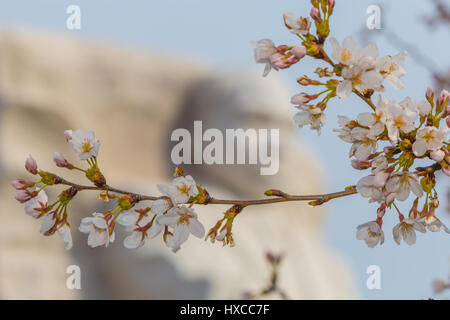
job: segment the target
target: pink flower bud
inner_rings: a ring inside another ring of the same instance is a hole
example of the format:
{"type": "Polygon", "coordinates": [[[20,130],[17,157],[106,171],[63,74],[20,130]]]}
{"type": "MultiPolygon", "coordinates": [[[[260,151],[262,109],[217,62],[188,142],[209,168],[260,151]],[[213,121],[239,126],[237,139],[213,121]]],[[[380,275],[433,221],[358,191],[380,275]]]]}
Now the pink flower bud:
{"type": "Polygon", "coordinates": [[[377,210],[377,217],[379,218],[383,218],[384,215],[386,211],[386,203],[384,202],[382,202],[380,206],[377,210]]]}
{"type": "Polygon", "coordinates": [[[449,115],[446,119],[446,123],[449,128],[450,126],[450,117],[449,115]]]}
{"type": "Polygon", "coordinates": [[[371,162],[367,160],[352,160],[351,163],[352,167],[357,170],[363,170],[367,169],[371,167],[371,162]]]}
{"type": "Polygon", "coordinates": [[[67,141],[70,141],[72,138],[72,130],[65,130],[64,133],[64,135],[67,141]]]}
{"type": "Polygon", "coordinates": [[[447,101],[447,103],[450,97],[450,93],[446,90],[442,90],[442,91],[438,99],[437,100],[437,105],[442,105],[443,103],[447,101]]]}
{"type": "Polygon", "coordinates": [[[430,87],[427,88],[426,97],[428,99],[432,99],[434,95],[434,92],[432,88],[430,87]]]}
{"type": "Polygon", "coordinates": [[[445,152],[439,149],[438,150],[434,150],[430,152],[430,155],[431,159],[437,162],[439,162],[443,160],[445,156],[445,152]]]}
{"type": "Polygon", "coordinates": [[[296,63],[300,60],[299,59],[295,57],[290,57],[292,58],[287,59],[287,63],[291,65],[296,63]]]}
{"type": "Polygon", "coordinates": [[[310,12],[310,15],[312,19],[318,22],[321,22],[322,20],[320,14],[320,12],[318,8],[313,7],[310,12]]]}
{"type": "Polygon", "coordinates": [[[306,48],[304,46],[296,45],[292,50],[293,54],[299,59],[301,59],[306,56],[306,48]]]}
{"type": "Polygon", "coordinates": [[[25,167],[27,171],[34,175],[38,173],[37,168],[37,163],[34,158],[30,155],[26,160],[25,165],[25,167]]]}
{"type": "Polygon", "coordinates": [[[289,67],[290,65],[284,55],[280,53],[274,53],[270,58],[270,62],[275,69],[284,69],[289,67]]]}
{"type": "Polygon", "coordinates": [[[280,53],[284,53],[288,48],[288,46],[286,45],[280,45],[276,47],[276,50],[280,53]]]}
{"type": "Polygon", "coordinates": [[[31,199],[32,198],[32,194],[29,191],[25,190],[18,190],[15,195],[15,199],[20,202],[23,203],[31,199]]]}
{"type": "Polygon", "coordinates": [[[30,187],[32,187],[34,186],[34,182],[25,180],[23,179],[18,179],[11,182],[11,187],[12,185],[15,189],[20,190],[30,187]]]}
{"type": "Polygon", "coordinates": [[[54,152],[53,157],[53,161],[55,162],[56,166],[61,167],[67,167],[68,163],[68,162],[61,153],[57,152],[54,152]]]}

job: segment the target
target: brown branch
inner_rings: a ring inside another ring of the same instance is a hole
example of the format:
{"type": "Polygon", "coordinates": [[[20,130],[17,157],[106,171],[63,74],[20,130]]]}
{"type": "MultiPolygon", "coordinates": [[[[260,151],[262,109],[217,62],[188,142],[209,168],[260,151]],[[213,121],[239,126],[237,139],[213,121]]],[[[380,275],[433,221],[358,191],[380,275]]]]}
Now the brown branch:
{"type": "MultiPolygon", "coordinates": [[[[255,205],[260,205],[293,201],[312,201],[310,204],[314,206],[322,204],[330,200],[351,195],[357,193],[355,186],[351,186],[346,190],[327,194],[309,195],[290,195],[275,189],[273,194],[278,196],[264,199],[246,200],[230,200],[218,199],[211,197],[204,203],[198,203],[203,205],[212,204],[237,205],[244,207],[255,205]]],[[[115,188],[105,184],[103,187],[80,185],[64,179],[56,175],[53,175],[58,179],[59,184],[71,186],[78,191],[89,190],[105,191],[127,195],[135,195],[139,201],[150,200],[156,200],[166,198],[166,196],[152,196],[135,193],[115,188]]]]}
{"type": "Polygon", "coordinates": [[[362,93],[355,89],[353,89],[353,92],[365,102],[369,105],[372,110],[374,111],[376,110],[376,106],[375,106],[370,98],[365,97],[362,93]]]}

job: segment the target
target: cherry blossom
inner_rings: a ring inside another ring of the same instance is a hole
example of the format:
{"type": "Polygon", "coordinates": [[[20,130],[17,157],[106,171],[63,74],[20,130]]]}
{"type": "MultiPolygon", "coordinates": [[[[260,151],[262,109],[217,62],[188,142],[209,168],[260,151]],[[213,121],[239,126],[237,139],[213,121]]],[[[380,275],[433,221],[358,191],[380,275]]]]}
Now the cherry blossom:
{"type": "Polygon", "coordinates": [[[88,245],[93,248],[99,246],[107,246],[114,241],[115,236],[114,231],[110,234],[108,222],[105,218],[105,216],[101,213],[94,212],[92,215],[94,217],[87,217],[82,219],[79,228],[80,232],[88,234],[88,245]]]}
{"type": "Polygon", "coordinates": [[[305,18],[301,17],[297,18],[294,14],[290,13],[286,13],[288,14],[283,14],[284,23],[289,30],[290,31],[295,34],[299,34],[303,35],[309,33],[309,30],[311,26],[311,22],[309,18],[305,18]]]}
{"type": "Polygon", "coordinates": [[[416,112],[409,109],[402,108],[399,104],[392,102],[388,104],[387,110],[388,114],[387,119],[387,125],[388,134],[389,138],[393,144],[397,144],[400,132],[409,133],[415,129],[414,123],[417,118],[418,114],[416,112]]]}
{"type": "Polygon", "coordinates": [[[267,76],[271,69],[272,69],[272,65],[270,59],[270,58],[273,54],[277,53],[277,49],[274,44],[272,40],[268,39],[264,39],[254,42],[253,45],[255,46],[254,53],[255,62],[265,64],[265,68],[264,71],[263,76],[267,76]]]}
{"type": "Polygon", "coordinates": [[[423,233],[427,232],[426,231],[425,227],[415,219],[410,218],[406,218],[398,224],[393,228],[393,236],[396,243],[400,245],[402,237],[407,244],[411,246],[416,242],[416,231],[423,233]]]}
{"type": "Polygon", "coordinates": [[[408,198],[411,191],[419,198],[423,195],[423,191],[421,186],[417,179],[417,177],[414,173],[405,172],[401,173],[398,173],[391,176],[386,183],[386,188],[387,192],[391,193],[395,193],[395,198],[400,201],[404,201],[408,198]]]}
{"type": "Polygon", "coordinates": [[[384,233],[381,228],[379,224],[375,221],[371,221],[358,226],[357,229],[356,238],[359,240],[364,240],[366,243],[370,248],[374,248],[379,242],[381,246],[384,242],[384,233]]]}
{"type": "Polygon", "coordinates": [[[100,143],[95,137],[94,131],[90,129],[87,133],[82,132],[81,130],[77,130],[73,131],[69,143],[77,154],[81,160],[86,160],[93,157],[96,157],[98,154],[100,143]]]}
{"type": "Polygon", "coordinates": [[[370,70],[373,66],[369,59],[364,59],[364,63],[355,66],[350,68],[343,68],[342,75],[344,79],[339,85],[336,90],[337,96],[341,98],[346,98],[351,95],[353,88],[360,92],[370,89],[375,89],[381,86],[383,79],[379,73],[374,70],[370,70]]]}
{"type": "Polygon", "coordinates": [[[357,49],[358,44],[354,37],[349,36],[344,39],[341,46],[335,38],[330,38],[329,40],[332,47],[332,57],[337,61],[345,65],[350,65],[355,64],[359,61],[360,55],[359,51],[357,49]]]}
{"type": "Polygon", "coordinates": [[[37,195],[37,196],[25,202],[24,209],[25,213],[33,217],[33,218],[37,218],[47,209],[48,205],[48,197],[45,191],[41,190],[37,195]]]}
{"type": "Polygon", "coordinates": [[[173,243],[172,247],[177,247],[184,243],[188,238],[190,233],[199,238],[204,238],[205,230],[202,224],[198,221],[197,216],[193,209],[187,207],[181,206],[183,207],[176,207],[172,208],[164,215],[158,217],[157,220],[161,225],[165,225],[173,227],[173,243]]]}
{"type": "Polygon", "coordinates": [[[407,56],[407,51],[403,51],[393,57],[391,56],[386,56],[378,60],[376,64],[376,69],[386,80],[388,82],[396,89],[402,89],[406,86],[401,82],[400,78],[404,76],[406,72],[404,68],[404,64],[407,56]]]}
{"type": "Polygon", "coordinates": [[[66,250],[70,250],[72,248],[73,244],[72,237],[71,233],[70,228],[67,224],[64,224],[58,228],[57,231],[58,234],[62,240],[66,243],[66,247],[65,248],[66,250]]]}
{"type": "Polygon", "coordinates": [[[297,107],[302,111],[298,112],[294,117],[294,122],[301,128],[306,125],[310,125],[310,128],[317,131],[320,136],[321,128],[325,125],[326,119],[324,114],[320,108],[313,106],[302,105],[297,107]]]}
{"type": "Polygon", "coordinates": [[[358,160],[365,160],[373,153],[377,151],[378,145],[377,140],[372,137],[369,130],[361,127],[357,127],[352,130],[352,136],[355,140],[350,150],[349,157],[354,156],[358,160]]]}
{"type": "Polygon", "coordinates": [[[160,184],[157,185],[159,191],[164,195],[170,198],[173,204],[184,204],[188,202],[191,197],[197,196],[198,192],[197,186],[193,177],[189,175],[185,177],[178,177],[172,180],[172,185],[167,186],[160,184]]]}
{"type": "Polygon", "coordinates": [[[55,210],[53,210],[53,211],[45,213],[42,219],[41,225],[40,232],[45,235],[48,235],[50,230],[54,227],[57,222],[57,218],[58,212],[55,210]]]}
{"type": "Polygon", "coordinates": [[[434,232],[438,232],[442,229],[445,233],[450,234],[450,230],[436,217],[434,215],[431,215],[422,220],[425,222],[425,226],[429,231],[434,232]]]}
{"type": "Polygon", "coordinates": [[[413,144],[413,151],[416,156],[422,156],[429,150],[433,151],[438,149],[442,147],[445,140],[449,132],[449,128],[444,126],[438,129],[438,128],[430,126],[423,127],[425,128],[420,128],[417,132],[416,136],[416,140],[413,144]]]}
{"type": "Polygon", "coordinates": [[[357,191],[365,198],[369,198],[369,202],[381,202],[385,201],[385,195],[382,189],[383,186],[378,183],[375,179],[375,175],[371,175],[364,177],[359,180],[356,186],[357,191]]]}

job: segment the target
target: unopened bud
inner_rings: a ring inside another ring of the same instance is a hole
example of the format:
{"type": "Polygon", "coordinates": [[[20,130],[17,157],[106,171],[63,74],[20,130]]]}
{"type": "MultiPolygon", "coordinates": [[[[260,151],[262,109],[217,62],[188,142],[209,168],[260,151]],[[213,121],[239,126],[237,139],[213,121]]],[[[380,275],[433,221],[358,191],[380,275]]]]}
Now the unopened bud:
{"type": "Polygon", "coordinates": [[[72,139],[72,130],[65,130],[64,133],[64,135],[67,141],[73,140],[72,139]]]}
{"type": "Polygon", "coordinates": [[[430,87],[428,87],[426,93],[426,98],[429,102],[430,100],[433,101],[434,99],[434,90],[430,87]]]}
{"type": "Polygon", "coordinates": [[[301,77],[297,79],[297,83],[303,86],[314,85],[321,85],[322,83],[318,81],[310,79],[310,78],[305,75],[306,76],[301,77]]]}
{"type": "Polygon", "coordinates": [[[312,19],[319,23],[322,21],[322,20],[319,9],[315,7],[313,7],[310,12],[310,15],[312,19]]]}
{"type": "Polygon", "coordinates": [[[301,59],[306,56],[306,48],[304,46],[296,45],[292,50],[293,53],[296,58],[301,59]]]}
{"type": "Polygon", "coordinates": [[[23,203],[27,202],[27,201],[36,196],[35,192],[31,193],[29,191],[25,190],[18,190],[15,195],[15,199],[20,202],[23,203]]]}
{"type": "Polygon", "coordinates": [[[11,186],[18,190],[26,189],[27,188],[32,187],[36,184],[32,181],[28,181],[23,179],[18,179],[11,182],[11,186]]]}
{"type": "Polygon", "coordinates": [[[25,165],[25,167],[27,171],[34,175],[38,173],[37,168],[38,168],[37,163],[34,158],[30,155],[26,160],[25,165]]]}
{"type": "Polygon", "coordinates": [[[57,152],[54,152],[53,157],[53,161],[55,162],[56,166],[64,168],[72,169],[73,167],[73,165],[68,162],[61,153],[57,152]]]}
{"type": "Polygon", "coordinates": [[[352,160],[351,163],[352,167],[357,170],[363,170],[367,169],[371,167],[371,162],[367,160],[352,160]]]}
{"type": "Polygon", "coordinates": [[[430,158],[435,161],[437,162],[441,162],[444,159],[445,155],[444,151],[438,149],[430,152],[430,158]]]}

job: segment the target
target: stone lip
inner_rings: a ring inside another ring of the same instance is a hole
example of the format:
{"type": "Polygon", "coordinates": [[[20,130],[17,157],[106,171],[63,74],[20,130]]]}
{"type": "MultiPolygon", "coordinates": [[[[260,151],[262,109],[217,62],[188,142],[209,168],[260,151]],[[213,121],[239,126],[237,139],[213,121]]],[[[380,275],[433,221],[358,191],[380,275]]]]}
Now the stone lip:
{"type": "MultiPolygon", "coordinates": [[[[261,79],[260,71],[216,70],[197,62],[116,47],[61,35],[23,30],[5,30],[0,32],[0,85],[2,113],[0,120],[1,172],[0,199],[5,223],[0,224],[0,297],[28,299],[119,298],[240,298],[243,292],[259,288],[269,276],[263,254],[268,250],[285,253],[286,258],[281,271],[281,284],[291,298],[326,299],[342,299],[354,297],[348,270],[343,261],[328,249],[322,239],[322,208],[311,208],[303,204],[288,204],[249,208],[236,221],[234,230],[237,246],[231,249],[193,239],[175,255],[163,245],[160,238],[149,241],[142,249],[131,251],[122,247],[123,232],[119,232],[115,243],[108,248],[89,249],[86,244],[86,237],[76,230],[81,218],[106,207],[92,195],[80,193],[69,209],[75,248],[67,253],[58,236],[44,237],[39,234],[39,222],[25,215],[13,196],[9,182],[18,177],[25,177],[23,162],[30,152],[42,167],[66,174],[63,169],[55,168],[51,160],[54,151],[59,151],[75,164],[78,160],[65,142],[63,132],[67,129],[94,129],[102,143],[99,159],[102,170],[111,185],[150,194],[156,192],[156,183],[167,183],[173,169],[170,159],[170,133],[173,128],[192,128],[192,120],[203,120],[205,126],[219,128],[280,128],[280,172],[274,176],[259,176],[257,168],[246,166],[186,166],[185,171],[190,173],[212,193],[225,197],[241,197],[262,196],[265,187],[282,187],[297,194],[322,192],[322,178],[314,154],[299,141],[293,130],[289,93],[282,81],[275,76],[261,79]],[[72,264],[80,265],[82,272],[82,290],[67,290],[65,269],[72,264]]],[[[217,206],[206,206],[197,210],[206,227],[210,227],[226,208],[217,206]]],[[[71,172],[66,176],[80,182],[79,176],[71,172]]]]}

